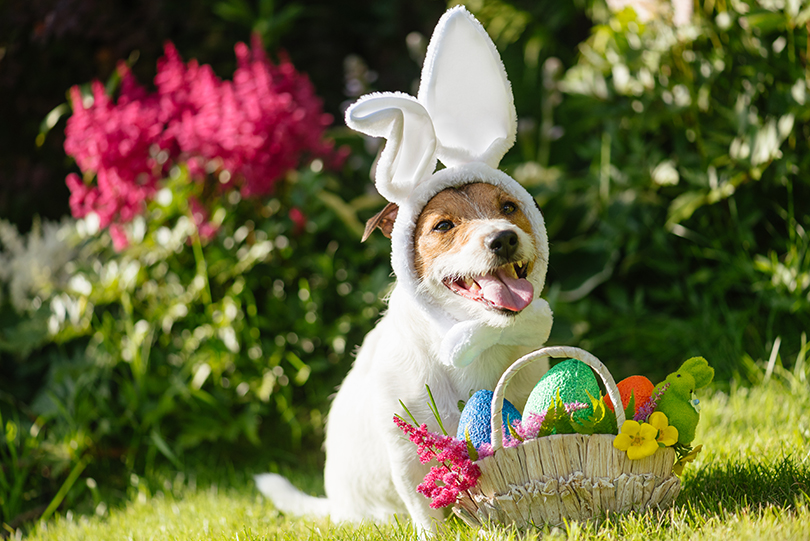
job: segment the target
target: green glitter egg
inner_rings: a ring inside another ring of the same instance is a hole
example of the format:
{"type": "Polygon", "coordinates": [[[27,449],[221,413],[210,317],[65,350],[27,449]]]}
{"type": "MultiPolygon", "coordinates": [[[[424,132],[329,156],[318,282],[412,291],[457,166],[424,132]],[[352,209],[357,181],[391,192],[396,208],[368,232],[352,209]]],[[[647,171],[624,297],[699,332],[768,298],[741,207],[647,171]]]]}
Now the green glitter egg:
{"type": "Polygon", "coordinates": [[[566,404],[577,402],[587,405],[587,408],[574,412],[574,419],[583,420],[592,415],[593,411],[588,393],[595,398],[600,397],[600,390],[595,376],[591,368],[586,364],[576,359],[568,359],[552,367],[535,386],[527,401],[524,411],[524,418],[531,414],[544,414],[556,397],[558,389],[562,401],[566,404]]]}

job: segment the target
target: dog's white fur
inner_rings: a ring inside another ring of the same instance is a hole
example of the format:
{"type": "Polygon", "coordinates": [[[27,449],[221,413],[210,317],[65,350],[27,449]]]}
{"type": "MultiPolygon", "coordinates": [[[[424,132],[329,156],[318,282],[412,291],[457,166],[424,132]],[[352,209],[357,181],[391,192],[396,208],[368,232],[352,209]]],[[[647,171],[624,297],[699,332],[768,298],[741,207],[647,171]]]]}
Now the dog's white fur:
{"type": "MultiPolygon", "coordinates": [[[[439,430],[427,405],[428,401],[425,385],[429,385],[448,433],[455,435],[460,415],[458,401],[468,399],[471,391],[493,388],[504,370],[528,349],[515,346],[494,346],[468,367],[461,368],[449,367],[436,362],[435,346],[441,338],[421,316],[421,312],[408,297],[395,295],[391,299],[390,312],[367,337],[357,360],[334,401],[327,426],[325,484],[332,506],[331,514],[335,519],[390,518],[392,513],[408,514],[420,528],[433,530],[433,521],[443,519],[443,511],[429,509],[429,501],[415,490],[429,469],[419,463],[414,445],[406,439],[393,422],[393,412],[405,415],[398,402],[402,400],[418,421],[425,422],[435,433],[439,430]]],[[[520,374],[521,379],[513,382],[506,396],[520,408],[539,377],[536,372],[520,374]]]]}
{"type": "MultiPolygon", "coordinates": [[[[304,496],[281,477],[270,474],[256,478],[260,490],[272,498],[279,509],[297,514],[329,515],[335,520],[390,519],[393,514],[409,515],[420,531],[434,531],[444,512],[429,508],[429,501],[415,490],[431,466],[419,464],[415,447],[393,423],[393,414],[406,415],[399,404],[400,399],[418,421],[427,423],[432,431],[440,431],[429,408],[426,384],[430,387],[448,433],[455,435],[460,415],[457,403],[479,389],[493,389],[504,370],[516,359],[531,349],[525,346],[495,345],[484,351],[474,362],[462,367],[439,363],[439,348],[443,335],[412,296],[397,285],[390,297],[387,313],[365,339],[355,362],[335,398],[328,417],[325,446],[326,452],[325,485],[327,499],[304,496]]],[[[509,221],[501,219],[481,219],[475,226],[475,235],[462,247],[441,257],[428,269],[420,288],[459,320],[480,320],[493,327],[506,328],[524,324],[523,314],[503,314],[455,294],[441,283],[447,275],[473,275],[489,271],[496,265],[485,247],[493,234],[508,229],[517,233],[520,247],[517,258],[535,261],[548,255],[539,253],[531,236],[509,221]]],[[[532,387],[547,367],[539,362],[535,368],[522,371],[510,384],[506,397],[521,409],[532,387]]],[[[528,277],[538,294],[544,283],[540,264],[528,277]]],[[[549,311],[544,327],[528,329],[544,341],[550,331],[551,316],[549,311]]]]}

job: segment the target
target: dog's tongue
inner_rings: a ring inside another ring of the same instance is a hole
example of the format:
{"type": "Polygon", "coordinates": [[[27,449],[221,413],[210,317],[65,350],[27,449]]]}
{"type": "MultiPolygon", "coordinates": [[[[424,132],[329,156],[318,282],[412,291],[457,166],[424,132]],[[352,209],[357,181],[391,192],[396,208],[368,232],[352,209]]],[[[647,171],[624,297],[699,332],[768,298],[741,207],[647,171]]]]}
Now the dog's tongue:
{"type": "Polygon", "coordinates": [[[527,279],[515,277],[511,272],[502,267],[495,273],[473,277],[481,289],[480,294],[498,308],[519,312],[528,306],[533,301],[533,286],[527,279]]]}

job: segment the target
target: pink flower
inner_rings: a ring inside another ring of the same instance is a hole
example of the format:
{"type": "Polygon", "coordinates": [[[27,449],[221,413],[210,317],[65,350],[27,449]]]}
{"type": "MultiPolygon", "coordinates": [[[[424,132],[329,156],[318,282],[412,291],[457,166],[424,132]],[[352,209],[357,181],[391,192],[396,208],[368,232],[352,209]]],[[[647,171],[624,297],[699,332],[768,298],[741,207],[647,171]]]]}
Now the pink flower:
{"type": "Polygon", "coordinates": [[[480,468],[469,459],[466,443],[445,435],[434,434],[428,430],[425,424],[417,428],[409,424],[398,416],[394,416],[394,422],[417,446],[417,452],[421,463],[425,464],[434,460],[438,462],[438,466],[433,466],[417,488],[418,492],[432,499],[430,506],[435,509],[454,504],[461,493],[475,486],[481,474],[480,468]]]}
{"type": "Polygon", "coordinates": [[[194,223],[197,228],[198,234],[203,241],[208,241],[216,235],[217,230],[216,226],[212,225],[209,220],[209,215],[207,209],[204,208],[196,198],[190,198],[188,202],[194,223]]]}
{"type": "MultiPolygon", "coordinates": [[[[185,163],[194,180],[214,184],[221,189],[238,189],[243,197],[262,196],[273,193],[275,185],[291,170],[316,157],[323,159],[327,166],[339,166],[346,154],[345,150],[335,151],[332,142],[324,139],[324,130],[331,122],[307,77],[297,72],[285,56],[277,66],[270,62],[255,37],[252,49],[240,42],[235,48],[238,65],[232,82],[220,80],[208,65],[199,65],[194,59],[185,64],[172,43],[165,44],[165,56],[159,60],[155,80],[156,92],[149,92],[138,84],[125,64],[118,64],[121,84],[117,102],[108,96],[98,81],[92,82],[92,96],[84,97],[77,86],[70,89],[73,114],[67,122],[65,152],[74,158],[87,182],[73,172],[65,181],[71,191],[70,204],[73,215],[80,218],[94,211],[99,217],[101,227],[126,223],[142,212],[173,164],[185,163]]],[[[203,238],[214,233],[198,221],[198,227],[203,238]]],[[[117,231],[116,247],[121,245],[121,230],[117,231]]]]}
{"type": "Polygon", "coordinates": [[[129,240],[125,230],[120,224],[114,223],[109,228],[111,237],[113,241],[113,245],[116,250],[120,251],[126,248],[129,244],[129,240]]]}
{"type": "Polygon", "coordinates": [[[479,460],[493,455],[494,453],[492,445],[489,443],[482,443],[477,449],[479,460]]]}
{"type": "Polygon", "coordinates": [[[536,438],[538,435],[542,424],[545,418],[545,413],[538,414],[536,413],[529,413],[521,420],[516,420],[514,425],[518,435],[525,440],[536,438]]]}
{"type": "Polygon", "coordinates": [[[661,398],[668,388],[670,384],[666,382],[654,393],[650,397],[637,411],[634,417],[634,421],[645,422],[655,410],[661,398]]]}
{"type": "Polygon", "coordinates": [[[92,83],[92,105],[87,109],[78,87],[73,87],[70,92],[74,113],[68,120],[66,130],[65,152],[74,157],[83,173],[96,173],[96,185],[86,185],[73,173],[65,180],[71,191],[71,209],[75,217],[83,217],[94,211],[99,217],[101,227],[106,227],[114,221],[125,223],[142,211],[145,200],[153,195],[158,177],[155,170],[156,163],[150,154],[151,141],[160,133],[161,128],[157,120],[157,112],[152,102],[143,102],[133,98],[124,92],[137,96],[143,94],[124,72],[123,76],[122,103],[117,106],[113,104],[98,81],[92,83]]]}
{"type": "Polygon", "coordinates": [[[289,216],[294,224],[294,228],[293,232],[295,235],[299,235],[306,229],[307,219],[305,215],[300,209],[296,207],[292,207],[289,211],[289,216]]]}

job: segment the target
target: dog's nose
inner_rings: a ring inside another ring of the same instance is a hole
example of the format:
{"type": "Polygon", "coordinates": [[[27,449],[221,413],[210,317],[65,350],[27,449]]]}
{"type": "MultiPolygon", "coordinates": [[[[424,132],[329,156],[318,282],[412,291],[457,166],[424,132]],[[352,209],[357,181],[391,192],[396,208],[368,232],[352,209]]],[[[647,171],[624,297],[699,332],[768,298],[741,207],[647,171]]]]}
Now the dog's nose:
{"type": "Polygon", "coordinates": [[[511,259],[518,247],[518,237],[516,232],[509,230],[498,232],[494,237],[492,237],[489,243],[489,249],[496,255],[505,259],[511,259]]]}

